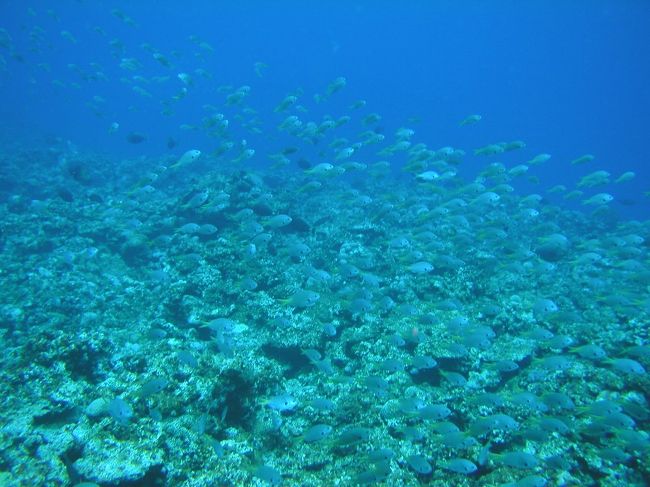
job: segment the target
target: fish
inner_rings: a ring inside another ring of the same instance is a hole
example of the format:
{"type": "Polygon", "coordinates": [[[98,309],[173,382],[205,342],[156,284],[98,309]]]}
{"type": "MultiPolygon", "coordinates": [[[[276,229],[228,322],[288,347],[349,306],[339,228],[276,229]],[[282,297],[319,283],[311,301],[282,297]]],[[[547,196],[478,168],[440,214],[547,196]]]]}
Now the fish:
{"type": "Polygon", "coordinates": [[[585,205],[599,206],[604,205],[614,200],[613,196],[607,193],[599,193],[594,195],[589,198],[582,201],[582,204],[585,205]]]}
{"type": "Polygon", "coordinates": [[[633,180],[636,176],[635,172],[631,171],[627,171],[623,173],[614,181],[614,182],[618,184],[625,182],[627,182],[633,180]]]}
{"type": "Polygon", "coordinates": [[[255,73],[258,78],[262,78],[264,76],[264,72],[269,66],[268,64],[261,62],[257,62],[255,63],[254,64],[254,71],[255,73]]]}
{"type": "Polygon", "coordinates": [[[609,183],[610,172],[603,170],[599,170],[591,173],[581,178],[577,185],[578,188],[588,187],[589,188],[597,186],[601,186],[609,183]]]}
{"type": "Polygon", "coordinates": [[[430,263],[425,261],[421,261],[410,265],[408,269],[414,274],[425,274],[429,273],[434,270],[434,266],[430,263]]]}
{"type": "Polygon", "coordinates": [[[305,443],[313,443],[321,441],[328,437],[332,433],[333,429],[332,426],[326,424],[317,424],[309,428],[303,433],[302,438],[305,443]]]}
{"type": "Polygon", "coordinates": [[[571,161],[572,166],[573,165],[579,165],[588,163],[593,161],[596,157],[591,154],[585,154],[571,161]]]}
{"type": "Polygon", "coordinates": [[[138,132],[131,132],[127,135],[126,139],[129,143],[134,144],[139,144],[147,140],[147,136],[145,134],[138,132]]]}
{"type": "Polygon", "coordinates": [[[496,463],[519,469],[528,469],[533,468],[539,465],[539,460],[533,455],[527,452],[521,451],[512,451],[501,454],[491,454],[493,459],[496,463]]]}
{"type": "Polygon", "coordinates": [[[551,155],[546,153],[542,153],[537,155],[531,159],[527,161],[526,165],[530,166],[534,166],[548,162],[551,158],[552,157],[551,155]]]}
{"type": "Polygon", "coordinates": [[[298,99],[298,97],[294,95],[289,95],[286,97],[275,107],[274,112],[278,113],[279,112],[283,112],[285,111],[290,107],[295,104],[298,99]]]}
{"type": "Polygon", "coordinates": [[[61,37],[65,39],[74,44],[75,44],[78,42],[76,38],[67,30],[62,30],[60,33],[61,37]]]}
{"type": "Polygon", "coordinates": [[[273,486],[278,486],[282,484],[282,475],[280,471],[273,467],[268,465],[261,465],[256,468],[254,472],[254,476],[258,478],[264,482],[268,485],[273,486]]]}
{"type": "Polygon", "coordinates": [[[299,403],[294,397],[286,393],[282,393],[284,394],[277,395],[270,398],[265,403],[267,407],[273,410],[283,413],[293,411],[298,407],[299,403]]]}
{"type": "Polygon", "coordinates": [[[272,229],[277,229],[288,225],[294,220],[288,215],[283,214],[279,214],[268,218],[264,224],[272,229]]]}
{"type": "Polygon", "coordinates": [[[409,455],[406,459],[407,464],[418,474],[423,475],[427,475],[433,472],[433,468],[431,464],[430,464],[424,456],[417,454],[413,455],[409,455]]]}
{"type": "Polygon", "coordinates": [[[109,402],[108,407],[108,412],[111,417],[120,425],[125,426],[129,423],[133,416],[133,410],[129,404],[125,400],[118,396],[109,402]]]}
{"type": "Polygon", "coordinates": [[[320,300],[320,295],[314,291],[299,289],[290,298],[280,301],[285,304],[292,307],[299,308],[308,308],[313,306],[320,300]]]}
{"type": "Polygon", "coordinates": [[[346,78],[344,77],[338,77],[328,85],[326,91],[327,96],[330,96],[339,91],[346,86],[347,82],[346,78]]]}
{"type": "Polygon", "coordinates": [[[442,468],[449,471],[460,474],[467,475],[471,474],[477,471],[478,467],[472,461],[462,458],[454,458],[447,461],[442,464],[442,468]]]}
{"type": "Polygon", "coordinates": [[[139,392],[140,397],[145,398],[155,394],[159,393],[165,389],[169,383],[169,381],[162,377],[156,377],[143,384],[139,392]]]}
{"type": "Polygon", "coordinates": [[[421,173],[416,176],[416,179],[427,182],[433,181],[439,178],[441,176],[435,171],[426,171],[421,173]]]}
{"type": "Polygon", "coordinates": [[[334,169],[335,169],[333,165],[329,163],[320,163],[315,166],[311,168],[304,171],[305,174],[316,176],[322,176],[329,175],[335,173],[334,169]]]}
{"type": "Polygon", "coordinates": [[[158,63],[167,68],[172,68],[173,66],[169,60],[162,54],[158,52],[153,52],[152,56],[158,63]]]}
{"type": "Polygon", "coordinates": [[[177,161],[177,162],[169,167],[169,169],[177,169],[181,167],[185,166],[197,160],[201,155],[201,151],[195,149],[193,150],[189,150],[182,155],[177,161]]]}
{"type": "Polygon", "coordinates": [[[481,120],[482,116],[477,114],[473,114],[468,116],[462,120],[459,124],[461,126],[471,125],[475,124],[481,120]]]}

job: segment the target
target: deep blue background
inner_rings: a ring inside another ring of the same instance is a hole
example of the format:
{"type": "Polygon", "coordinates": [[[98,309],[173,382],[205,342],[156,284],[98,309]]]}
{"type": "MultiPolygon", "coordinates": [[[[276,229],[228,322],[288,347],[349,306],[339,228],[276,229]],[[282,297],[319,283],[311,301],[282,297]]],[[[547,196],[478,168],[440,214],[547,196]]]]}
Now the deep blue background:
{"type": "MultiPolygon", "coordinates": [[[[204,103],[219,105],[224,97],[215,90],[221,84],[251,85],[250,105],[260,110],[264,122],[275,125],[282,118],[271,111],[287,93],[301,86],[305,93],[301,100],[311,111],[303,118],[319,120],[323,114],[344,115],[350,102],[361,97],[369,102],[364,114],[375,110],[383,116],[382,125],[388,135],[403,124],[416,130],[415,142],[424,142],[433,148],[449,145],[468,150],[494,142],[520,139],[528,143],[525,150],[487,159],[468,156],[461,172],[468,176],[490,161],[499,160],[511,166],[544,151],[554,156],[546,166],[533,170],[543,184],[524,188],[539,192],[558,182],[572,187],[580,176],[597,169],[610,170],[613,179],[628,169],[638,173],[635,182],[591,191],[609,191],[619,199],[636,200],[635,206],[613,206],[628,216],[648,217],[650,178],[647,155],[650,121],[650,1],[633,1],[365,1],[157,1],[119,2],[83,1],[32,2],[0,1],[0,26],[11,32],[13,48],[0,50],[6,64],[1,74],[0,113],[3,127],[13,136],[47,134],[68,138],[80,147],[123,156],[164,154],[166,137],[173,136],[181,142],[175,153],[194,147],[209,152],[216,142],[200,134],[179,130],[179,124],[200,124],[204,103]],[[196,84],[170,117],[160,115],[160,101],[173,95],[182,85],[175,74],[202,68],[213,74],[211,79],[195,77],[196,84]],[[147,77],[169,75],[173,78],[166,83],[141,85],[154,95],[150,100],[139,95],[119,79],[136,74],[147,77]],[[140,59],[144,68],[136,73],[121,69],[108,44],[115,37],[125,45],[124,56],[140,59]],[[338,76],[346,76],[349,85],[325,104],[315,105],[310,98],[338,76]],[[100,63],[109,81],[84,81],[66,65],[73,63],[90,72],[91,62],[100,63]],[[167,55],[176,64],[172,70],[159,65],[140,45],[146,42],[167,55]],[[597,159],[587,167],[571,167],[569,161],[584,153],[593,153],[597,159]],[[149,139],[139,146],[126,143],[125,136],[130,130],[146,133],[149,139]],[[482,114],[483,120],[475,126],[459,128],[457,123],[470,113],[482,114]],[[100,118],[86,106],[96,94],[105,99],[100,118]],[[117,6],[136,21],[136,27],[128,26],[110,13],[117,6]],[[215,47],[213,54],[199,48],[187,38],[195,34],[215,47]],[[263,78],[255,77],[253,66],[258,60],[269,65],[263,78]],[[34,25],[45,30],[40,42],[29,41],[34,25]],[[52,79],[79,83],[79,88],[54,86],[52,79]],[[112,120],[122,124],[118,134],[109,135],[107,129],[112,120]],[[78,41],[73,44],[60,35],[61,30],[69,30],[78,41]],[[107,33],[104,37],[92,29],[97,25],[107,33]],[[178,60],[170,54],[173,49],[183,53],[178,60]],[[56,18],[45,12],[53,8],[56,18]],[[406,122],[416,116],[421,122],[406,122]]],[[[275,141],[251,141],[262,155],[275,141]]]]}

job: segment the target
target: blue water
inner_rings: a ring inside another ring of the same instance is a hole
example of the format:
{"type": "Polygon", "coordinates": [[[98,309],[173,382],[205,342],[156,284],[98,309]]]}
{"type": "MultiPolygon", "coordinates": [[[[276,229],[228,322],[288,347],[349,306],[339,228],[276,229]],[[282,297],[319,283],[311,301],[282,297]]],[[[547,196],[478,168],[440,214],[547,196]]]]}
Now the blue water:
{"type": "MultiPolygon", "coordinates": [[[[619,203],[613,205],[622,216],[647,217],[650,170],[647,163],[647,128],[650,124],[650,45],[647,28],[650,23],[650,3],[640,1],[496,2],[303,2],[232,2],[110,2],[68,1],[56,3],[56,19],[46,13],[50,2],[2,2],[2,24],[11,34],[20,62],[3,53],[7,65],[0,75],[2,86],[0,117],[15,135],[41,133],[65,138],[82,147],[118,155],[161,154],[170,135],[179,141],[179,148],[208,147],[215,142],[201,135],[179,131],[180,123],[196,123],[204,114],[200,106],[220,99],[214,89],[221,84],[252,86],[250,101],[262,114],[273,108],[288,92],[301,87],[308,96],[321,91],[338,75],[349,80],[344,94],[311,112],[345,113],[350,102],[363,97],[371,110],[381,113],[386,134],[403,125],[414,127],[417,139],[433,147],[449,145],[467,150],[500,140],[525,140],[527,149],[497,159],[511,166],[544,151],[554,157],[536,173],[543,183],[523,190],[541,191],[557,183],[571,187],[581,176],[595,169],[608,169],[614,179],[627,170],[636,172],[636,179],[610,191],[619,203]],[[137,74],[120,68],[107,43],[116,38],[124,44],[124,57],[138,58],[147,77],[169,75],[202,67],[213,76],[210,80],[195,76],[195,85],[171,116],[160,116],[161,102],[181,87],[180,80],[145,86],[153,97],[144,99],[119,79],[137,74]],[[183,53],[171,69],[161,66],[140,46],[145,42],[169,56],[173,49],[183,53]],[[73,63],[88,72],[90,63],[99,63],[108,81],[84,81],[66,65],[73,63]],[[200,59],[193,55],[200,50],[187,39],[194,34],[215,47],[200,59]],[[597,156],[588,168],[568,166],[567,162],[587,152],[597,156]],[[470,113],[482,114],[482,122],[461,131],[456,123],[470,113]],[[142,131],[149,139],[136,147],[125,142],[124,133],[142,131]],[[37,53],[32,51],[29,33],[36,25],[44,29],[37,53]],[[124,9],[137,25],[129,26],[109,13],[114,8],[124,9]],[[96,94],[105,99],[98,117],[86,106],[96,94]],[[53,87],[52,79],[80,83],[76,89],[53,87]],[[262,79],[253,75],[254,62],[269,64],[262,79]],[[120,136],[108,135],[107,127],[113,121],[120,122],[120,136]],[[71,32],[77,44],[60,37],[62,29],[71,32]],[[98,25],[107,33],[103,36],[92,29],[98,25]]],[[[467,157],[461,172],[468,174],[486,164],[482,158],[467,157]]]]}

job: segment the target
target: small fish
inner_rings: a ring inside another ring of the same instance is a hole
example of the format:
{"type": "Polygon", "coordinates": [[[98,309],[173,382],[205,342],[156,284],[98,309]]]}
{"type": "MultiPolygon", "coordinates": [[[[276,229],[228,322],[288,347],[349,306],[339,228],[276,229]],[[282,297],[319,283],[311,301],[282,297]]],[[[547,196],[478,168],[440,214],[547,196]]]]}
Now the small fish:
{"type": "Polygon", "coordinates": [[[147,136],[141,133],[137,132],[132,132],[127,135],[126,139],[129,143],[133,144],[137,144],[141,143],[146,140],[147,140],[147,136]]]}
{"type": "Polygon", "coordinates": [[[524,164],[520,164],[520,165],[515,166],[508,170],[508,174],[514,177],[516,177],[520,176],[524,174],[528,171],[529,167],[528,166],[524,164]]]}
{"type": "Polygon", "coordinates": [[[312,399],[308,404],[313,408],[319,411],[325,412],[332,411],[336,409],[336,403],[333,401],[326,398],[316,398],[312,399]]]}
{"type": "Polygon", "coordinates": [[[585,187],[589,188],[597,186],[601,186],[610,182],[609,178],[611,174],[604,170],[598,170],[587,175],[581,178],[577,185],[578,188],[582,188],[585,187]]]}
{"type": "Polygon", "coordinates": [[[108,405],[108,411],[110,416],[118,423],[122,425],[126,425],[133,416],[133,411],[130,405],[120,397],[115,397],[108,405]]]}
{"type": "Polygon", "coordinates": [[[410,372],[412,374],[417,374],[420,370],[433,369],[438,365],[436,360],[429,356],[417,355],[412,358],[411,366],[412,368],[410,372]]]}
{"type": "Polygon", "coordinates": [[[420,181],[426,182],[430,182],[435,180],[439,178],[441,176],[435,171],[426,171],[416,175],[416,179],[420,181]]]}
{"type": "Polygon", "coordinates": [[[354,153],[355,149],[351,147],[341,149],[336,156],[336,160],[338,161],[349,158],[354,153]]]}
{"type": "Polygon", "coordinates": [[[151,56],[163,66],[169,68],[173,67],[172,66],[172,65],[168,59],[162,54],[158,52],[154,52],[151,56]]]}
{"type": "Polygon", "coordinates": [[[278,106],[275,107],[274,112],[283,112],[285,111],[294,104],[295,104],[298,99],[297,96],[291,95],[289,95],[283,99],[278,106]]]}
{"type": "Polygon", "coordinates": [[[378,123],[382,119],[381,115],[380,115],[376,113],[371,113],[362,119],[362,123],[365,125],[372,125],[378,123]]]}
{"type": "Polygon", "coordinates": [[[347,82],[346,78],[344,77],[339,77],[329,84],[326,91],[328,97],[335,93],[339,91],[344,87],[346,86],[347,82]]]}
{"type": "Polygon", "coordinates": [[[454,372],[442,372],[441,370],[441,374],[450,385],[456,387],[465,387],[467,384],[467,379],[462,375],[458,373],[454,372]]]}
{"type": "Polygon", "coordinates": [[[614,182],[618,184],[629,181],[635,178],[636,174],[632,171],[628,171],[620,175],[614,182]]]}
{"type": "Polygon", "coordinates": [[[544,317],[550,314],[557,312],[559,308],[552,300],[543,298],[541,298],[536,301],[534,305],[533,310],[536,316],[540,317],[544,317]]]}
{"type": "Polygon", "coordinates": [[[182,155],[174,165],[170,166],[170,169],[176,169],[180,167],[184,166],[198,159],[201,155],[201,151],[197,150],[189,150],[182,155]]]}
{"type": "Polygon", "coordinates": [[[215,226],[211,224],[203,224],[201,225],[200,225],[196,233],[200,234],[201,235],[207,236],[215,234],[218,230],[219,229],[215,226]]]}
{"type": "Polygon", "coordinates": [[[201,226],[195,223],[187,223],[180,227],[179,230],[182,233],[190,235],[193,234],[200,232],[201,226]]]}
{"type": "Polygon", "coordinates": [[[519,369],[519,365],[515,362],[511,360],[505,359],[504,360],[500,360],[492,364],[491,367],[498,372],[502,373],[506,373],[515,371],[515,370],[519,369]]]}
{"type": "Polygon", "coordinates": [[[320,163],[310,169],[305,170],[304,173],[309,175],[320,176],[330,175],[334,173],[334,168],[335,168],[332,164],[328,163],[320,163]]]}
{"type": "Polygon", "coordinates": [[[322,424],[318,424],[311,427],[304,433],[302,437],[304,442],[308,443],[312,443],[320,441],[328,437],[331,433],[333,429],[330,425],[322,424]]]}
{"type": "Polygon", "coordinates": [[[154,394],[161,392],[169,383],[168,379],[158,377],[151,380],[145,383],[141,388],[139,393],[141,398],[146,398],[154,394]]]}
{"type": "Polygon", "coordinates": [[[628,374],[645,375],[646,371],[640,363],[635,360],[627,358],[618,358],[605,361],[610,365],[616,370],[628,374]]]}
{"type": "Polygon", "coordinates": [[[386,380],[379,376],[367,376],[363,381],[364,385],[372,392],[379,397],[384,397],[387,393],[389,387],[389,383],[386,380]]]}
{"type": "Polygon", "coordinates": [[[193,194],[191,198],[185,203],[184,207],[191,208],[197,208],[203,205],[207,200],[210,194],[208,190],[203,190],[193,194]]]}
{"type": "Polygon", "coordinates": [[[298,193],[309,192],[318,190],[322,187],[322,183],[319,181],[310,181],[297,190],[298,193]]]}
{"type": "Polygon", "coordinates": [[[542,395],[542,400],[547,407],[552,410],[575,410],[575,405],[571,398],[564,393],[560,392],[550,392],[542,395]]]}
{"type": "Polygon", "coordinates": [[[442,468],[449,471],[462,474],[467,475],[471,474],[477,471],[478,466],[471,461],[463,458],[454,458],[443,463],[442,468]]]}
{"type": "Polygon", "coordinates": [[[276,469],[270,466],[266,465],[260,465],[254,472],[254,476],[258,478],[264,482],[268,485],[273,486],[278,486],[282,484],[282,474],[276,469]]]}
{"type": "Polygon", "coordinates": [[[207,322],[199,322],[204,326],[208,328],[214,332],[218,334],[230,333],[234,332],[237,326],[236,322],[230,319],[226,318],[217,318],[207,322]]]}
{"type": "Polygon", "coordinates": [[[312,291],[299,289],[301,290],[296,291],[290,298],[281,301],[286,304],[293,307],[298,308],[305,308],[314,306],[318,301],[320,299],[320,295],[317,293],[312,291]]]}
{"type": "Polygon", "coordinates": [[[268,64],[261,62],[258,62],[254,63],[254,71],[257,77],[261,78],[262,76],[263,78],[263,71],[267,69],[268,68],[268,64]]]}
{"type": "Polygon", "coordinates": [[[258,285],[256,281],[249,277],[245,277],[241,282],[239,287],[243,290],[248,291],[253,291],[257,289],[258,285]]]}
{"type": "Polygon", "coordinates": [[[607,354],[604,349],[594,344],[587,344],[582,346],[571,349],[570,351],[577,354],[582,358],[595,361],[603,360],[607,358],[607,354]]]}
{"type": "Polygon", "coordinates": [[[64,30],[60,32],[61,37],[62,37],[70,42],[75,44],[77,43],[77,39],[68,31],[66,30],[64,30]]]}
{"type": "Polygon", "coordinates": [[[496,463],[505,465],[514,468],[525,469],[534,468],[539,464],[539,460],[533,455],[529,453],[521,451],[514,451],[510,452],[507,452],[503,454],[491,454],[496,463]]]}
{"type": "Polygon", "coordinates": [[[177,353],[177,357],[180,362],[192,368],[196,368],[199,364],[198,361],[190,351],[182,350],[177,353]]]}
{"type": "Polygon", "coordinates": [[[120,68],[130,71],[137,71],[141,66],[137,59],[133,58],[122,58],[119,63],[120,68]]]}
{"type": "Polygon", "coordinates": [[[341,432],[336,441],[337,446],[347,446],[356,445],[369,439],[372,431],[368,428],[358,427],[350,427],[341,432]]]}
{"type": "Polygon", "coordinates": [[[513,417],[501,413],[479,418],[470,425],[469,432],[472,436],[482,436],[495,430],[514,431],[519,428],[519,424],[513,417]]]}
{"type": "Polygon", "coordinates": [[[582,205],[587,205],[600,206],[605,205],[614,200],[613,196],[607,193],[599,193],[587,199],[582,201],[582,205]]]}
{"type": "Polygon", "coordinates": [[[576,199],[580,197],[584,194],[583,191],[577,190],[572,190],[564,195],[564,199],[567,200],[572,200],[576,199]]]}
{"type": "Polygon", "coordinates": [[[551,159],[551,155],[549,154],[543,153],[534,157],[528,161],[527,160],[527,164],[531,166],[536,165],[538,165],[546,162],[551,159]]]}
{"type": "Polygon", "coordinates": [[[491,155],[500,154],[504,152],[503,146],[496,144],[490,144],[474,150],[474,155],[486,155],[484,156],[491,155]]]}
{"type": "Polygon", "coordinates": [[[265,223],[268,226],[275,229],[283,227],[290,224],[294,220],[290,216],[283,214],[279,214],[271,217],[266,220],[265,223]]]}
{"type": "Polygon", "coordinates": [[[472,125],[477,123],[478,122],[482,119],[482,116],[477,114],[473,114],[468,116],[459,123],[460,126],[472,125]]]}
{"type": "Polygon", "coordinates": [[[395,373],[403,371],[405,366],[403,362],[398,359],[390,358],[385,360],[380,363],[381,369],[388,373],[395,373]]]}
{"type": "Polygon", "coordinates": [[[418,414],[422,419],[429,420],[433,420],[438,421],[447,418],[451,414],[451,410],[443,404],[433,404],[429,405],[426,405],[418,409],[418,414]]]}
{"type": "Polygon", "coordinates": [[[585,164],[590,162],[594,160],[595,158],[593,155],[589,154],[585,154],[571,161],[571,164],[574,165],[585,164]]]}
{"type": "Polygon", "coordinates": [[[189,86],[193,85],[193,81],[192,77],[188,74],[183,72],[177,74],[177,77],[184,85],[189,86]]]}
{"type": "Polygon", "coordinates": [[[433,469],[431,465],[424,456],[415,454],[417,455],[411,455],[406,458],[407,464],[417,473],[421,475],[427,475],[431,473],[433,469]]]}
{"type": "Polygon", "coordinates": [[[299,403],[295,398],[287,393],[283,393],[272,397],[266,402],[266,406],[270,408],[279,412],[287,412],[295,410],[299,403]]]}
{"type": "Polygon", "coordinates": [[[568,188],[564,185],[560,184],[558,185],[556,185],[547,190],[547,192],[553,194],[558,193],[562,193],[566,191],[567,189],[568,188]]]}
{"type": "Polygon", "coordinates": [[[377,448],[368,452],[368,460],[373,463],[385,461],[390,461],[395,455],[395,451],[389,448],[377,448]]]}
{"type": "Polygon", "coordinates": [[[442,434],[440,441],[440,443],[449,448],[452,448],[458,450],[466,450],[478,445],[478,441],[474,438],[461,431],[453,431],[442,434]]]}
{"type": "Polygon", "coordinates": [[[489,191],[483,193],[479,195],[472,201],[472,205],[484,205],[493,206],[497,204],[501,199],[499,195],[493,192],[489,191]]]}
{"type": "Polygon", "coordinates": [[[434,266],[429,262],[421,261],[422,262],[417,262],[409,266],[409,271],[415,274],[425,274],[429,273],[434,270],[434,266]]]}

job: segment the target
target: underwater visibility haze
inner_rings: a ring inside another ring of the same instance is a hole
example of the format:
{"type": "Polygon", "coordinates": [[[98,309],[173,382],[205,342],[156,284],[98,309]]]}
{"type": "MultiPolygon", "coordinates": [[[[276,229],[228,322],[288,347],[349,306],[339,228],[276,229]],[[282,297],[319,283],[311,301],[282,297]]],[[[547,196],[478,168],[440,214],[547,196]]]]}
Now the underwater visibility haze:
{"type": "Polygon", "coordinates": [[[650,169],[648,163],[650,113],[650,2],[644,1],[145,1],[18,1],[0,0],[0,370],[0,485],[5,486],[561,486],[641,486],[650,484],[650,169]]]}

